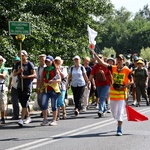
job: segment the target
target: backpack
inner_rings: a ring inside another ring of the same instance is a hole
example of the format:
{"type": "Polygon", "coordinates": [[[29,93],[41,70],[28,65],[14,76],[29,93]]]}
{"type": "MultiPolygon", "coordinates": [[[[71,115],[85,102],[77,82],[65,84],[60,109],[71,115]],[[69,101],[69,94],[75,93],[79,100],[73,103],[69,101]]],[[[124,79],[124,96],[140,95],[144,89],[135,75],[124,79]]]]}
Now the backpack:
{"type": "Polygon", "coordinates": [[[100,82],[102,82],[106,81],[106,77],[104,71],[99,69],[99,70],[96,75],[96,80],[100,82]]]}
{"type": "MultiPolygon", "coordinates": [[[[72,75],[73,67],[75,66],[71,66],[71,73],[72,75]]],[[[82,74],[84,69],[82,65],[81,68],[82,74]]]]}

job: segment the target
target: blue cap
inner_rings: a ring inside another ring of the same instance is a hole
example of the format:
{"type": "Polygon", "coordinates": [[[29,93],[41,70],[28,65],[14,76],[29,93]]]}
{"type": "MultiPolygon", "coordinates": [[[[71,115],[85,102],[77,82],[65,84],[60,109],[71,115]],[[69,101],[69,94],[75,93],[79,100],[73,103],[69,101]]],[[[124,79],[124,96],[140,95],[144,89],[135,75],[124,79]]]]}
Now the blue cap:
{"type": "Polygon", "coordinates": [[[51,56],[50,55],[46,56],[46,61],[53,61],[55,59],[51,56]]]}

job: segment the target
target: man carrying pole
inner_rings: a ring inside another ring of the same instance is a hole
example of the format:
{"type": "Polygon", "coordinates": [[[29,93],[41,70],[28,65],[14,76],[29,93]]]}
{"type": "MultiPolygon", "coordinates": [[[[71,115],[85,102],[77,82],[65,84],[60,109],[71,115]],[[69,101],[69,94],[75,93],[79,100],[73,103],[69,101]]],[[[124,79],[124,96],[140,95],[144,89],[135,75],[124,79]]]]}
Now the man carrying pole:
{"type": "Polygon", "coordinates": [[[25,50],[21,50],[21,58],[22,62],[23,63],[19,62],[15,65],[14,74],[13,72],[14,76],[18,76],[18,87],[17,85],[18,93],[18,97],[22,107],[21,119],[18,121],[18,125],[21,126],[23,126],[24,123],[27,124],[31,122],[31,118],[30,117],[28,108],[29,104],[29,100],[32,89],[32,82],[34,77],[35,79],[36,75],[36,74],[33,63],[27,60],[28,56],[28,55],[26,51],[25,50]],[[25,121],[22,120],[26,117],[25,116],[27,117],[25,121]]]}

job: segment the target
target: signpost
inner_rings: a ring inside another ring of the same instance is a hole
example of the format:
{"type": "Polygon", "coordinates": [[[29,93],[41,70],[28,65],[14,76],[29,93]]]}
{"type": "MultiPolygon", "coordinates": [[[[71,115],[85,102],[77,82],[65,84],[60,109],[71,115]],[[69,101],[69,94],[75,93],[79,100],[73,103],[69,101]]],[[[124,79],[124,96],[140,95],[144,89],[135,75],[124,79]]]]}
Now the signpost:
{"type": "MultiPolygon", "coordinates": [[[[25,35],[30,35],[31,33],[30,23],[28,22],[23,22],[13,21],[9,21],[9,34],[12,35],[16,35],[16,39],[20,42],[20,52],[21,66],[21,70],[22,68],[22,57],[21,53],[22,49],[22,42],[25,38],[24,34],[25,35]]],[[[23,79],[21,77],[22,88],[22,92],[23,90],[23,79]]],[[[21,75],[23,74],[21,71],[21,75]]]]}
{"type": "Polygon", "coordinates": [[[13,21],[9,21],[9,34],[12,35],[16,35],[21,34],[26,35],[30,35],[31,33],[30,23],[28,22],[21,22],[13,21]]]}

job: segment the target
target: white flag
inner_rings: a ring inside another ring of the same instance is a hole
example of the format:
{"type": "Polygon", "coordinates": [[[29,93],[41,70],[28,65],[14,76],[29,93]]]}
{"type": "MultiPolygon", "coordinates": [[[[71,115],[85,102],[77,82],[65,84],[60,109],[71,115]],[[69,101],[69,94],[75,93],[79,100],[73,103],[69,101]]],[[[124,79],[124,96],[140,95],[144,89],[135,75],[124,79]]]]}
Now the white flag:
{"type": "Polygon", "coordinates": [[[87,27],[89,39],[89,43],[92,44],[96,45],[96,43],[95,39],[98,33],[98,32],[90,28],[89,25],[87,27]]]}

